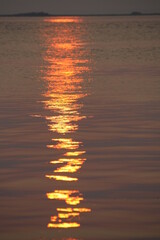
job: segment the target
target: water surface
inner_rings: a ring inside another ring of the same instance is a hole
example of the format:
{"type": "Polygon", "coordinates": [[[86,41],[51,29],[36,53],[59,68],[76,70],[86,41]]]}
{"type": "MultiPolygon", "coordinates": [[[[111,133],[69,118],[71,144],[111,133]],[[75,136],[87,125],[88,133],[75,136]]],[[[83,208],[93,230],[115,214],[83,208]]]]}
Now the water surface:
{"type": "Polygon", "coordinates": [[[115,240],[128,239],[159,239],[160,235],[159,229],[160,221],[159,207],[160,195],[159,190],[160,180],[159,175],[160,131],[160,93],[159,71],[160,51],[160,16],[144,17],[89,17],[33,18],[0,18],[1,45],[0,54],[1,61],[0,72],[0,112],[1,132],[0,136],[1,148],[0,154],[1,202],[1,214],[0,233],[3,240],[13,239],[36,240],[102,240],[111,239],[115,240]]]}

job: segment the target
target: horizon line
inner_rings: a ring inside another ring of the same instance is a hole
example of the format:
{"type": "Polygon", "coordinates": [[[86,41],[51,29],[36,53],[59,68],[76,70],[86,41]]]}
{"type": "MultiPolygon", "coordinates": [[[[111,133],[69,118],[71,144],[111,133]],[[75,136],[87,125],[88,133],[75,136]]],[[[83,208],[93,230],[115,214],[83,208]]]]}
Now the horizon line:
{"type": "Polygon", "coordinates": [[[52,14],[45,12],[41,11],[39,12],[24,12],[20,13],[6,14],[0,14],[0,17],[31,17],[45,17],[68,16],[135,16],[152,15],[160,15],[160,12],[156,12],[150,13],[151,12],[145,13],[137,11],[135,11],[128,13],[102,13],[80,14],[52,14]]]}

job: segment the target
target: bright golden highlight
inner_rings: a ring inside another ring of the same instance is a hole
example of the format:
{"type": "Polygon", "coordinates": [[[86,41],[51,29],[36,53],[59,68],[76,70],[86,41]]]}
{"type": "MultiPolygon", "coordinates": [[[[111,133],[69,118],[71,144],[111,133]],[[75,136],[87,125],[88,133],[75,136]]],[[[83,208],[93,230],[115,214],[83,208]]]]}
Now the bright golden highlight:
{"type": "Polygon", "coordinates": [[[78,181],[78,178],[69,177],[67,176],[53,175],[45,175],[46,177],[50,179],[54,179],[58,181],[68,181],[66,182],[74,181],[78,181]]]}
{"type": "Polygon", "coordinates": [[[84,157],[83,159],[79,158],[60,158],[59,160],[55,160],[50,162],[52,164],[60,164],[67,163],[67,164],[54,170],[54,172],[62,172],[73,173],[79,170],[86,159],[84,157]]]}
{"type": "Polygon", "coordinates": [[[75,205],[79,204],[82,199],[83,201],[83,197],[80,196],[79,191],[75,190],[76,191],[70,190],[55,190],[54,192],[50,193],[48,193],[46,194],[48,199],[63,200],[69,205],[75,205]]]}
{"type": "Polygon", "coordinates": [[[48,18],[44,19],[45,22],[54,23],[77,23],[82,22],[82,19],[81,19],[77,17],[71,18],[73,17],[56,17],[52,18],[48,18]]]}
{"type": "Polygon", "coordinates": [[[57,216],[51,216],[51,222],[56,222],[57,220],[57,216]]]}
{"type": "Polygon", "coordinates": [[[78,149],[81,143],[82,142],[73,141],[70,137],[69,139],[65,138],[67,139],[63,138],[59,138],[61,139],[51,139],[56,142],[58,143],[55,145],[47,145],[47,148],[60,149],[67,149],[71,150],[78,149]]]}
{"type": "Polygon", "coordinates": [[[76,217],[80,215],[79,213],[73,212],[71,213],[59,213],[58,216],[59,218],[64,219],[62,218],[67,219],[71,217],[76,217]]]}
{"type": "Polygon", "coordinates": [[[75,222],[65,222],[61,223],[50,223],[46,226],[49,228],[71,228],[80,227],[80,224],[75,222]]]}
{"type": "MultiPolygon", "coordinates": [[[[77,122],[87,117],[80,114],[78,110],[82,108],[84,104],[77,102],[87,95],[81,91],[81,84],[83,80],[80,76],[84,71],[89,70],[84,66],[84,61],[78,60],[74,60],[71,58],[63,58],[57,59],[51,58],[53,59],[46,59],[51,62],[51,69],[50,67],[47,74],[48,76],[48,91],[44,95],[47,100],[43,101],[45,105],[45,109],[52,111],[54,110],[55,116],[46,116],[46,118],[49,122],[48,126],[50,131],[55,132],[62,134],[66,134],[67,133],[76,131],[78,128],[77,122]],[[54,80],[54,86],[53,83],[53,78],[54,80]],[[54,67],[52,70],[52,65],[54,67]]],[[[59,52],[64,52],[68,53],[78,46],[72,43],[58,43],[53,47],[59,52]]]]}
{"type": "Polygon", "coordinates": [[[86,212],[91,212],[91,209],[89,208],[57,208],[57,211],[60,212],[66,212],[70,213],[75,212],[81,213],[86,212]]]}
{"type": "MultiPolygon", "coordinates": [[[[49,200],[63,201],[61,203],[62,208],[57,208],[57,213],[55,216],[51,216],[50,221],[47,226],[49,228],[71,228],[80,227],[80,214],[92,211],[88,208],[80,208],[79,206],[84,199],[82,194],[76,189],[77,185],[74,184],[78,181],[77,176],[73,176],[73,174],[80,170],[86,159],[86,158],[80,156],[87,152],[83,149],[83,143],[78,139],[77,141],[77,132],[79,128],[79,122],[84,120],[86,117],[81,110],[83,107],[83,100],[88,94],[86,90],[84,90],[84,77],[88,81],[89,64],[88,55],[85,46],[85,44],[81,38],[81,31],[77,28],[73,31],[72,27],[74,23],[80,23],[83,18],[75,17],[55,17],[51,18],[45,18],[44,20],[48,25],[53,24],[54,32],[52,38],[46,32],[44,36],[45,38],[47,49],[44,58],[47,67],[45,70],[44,81],[47,87],[46,91],[43,95],[44,99],[42,102],[46,113],[45,118],[48,126],[48,130],[53,134],[52,142],[47,145],[47,148],[54,152],[59,151],[61,155],[56,159],[50,160],[50,166],[54,168],[52,174],[46,174],[45,177],[51,180],[68,182],[72,186],[74,190],[57,190],[45,194],[49,200]],[[62,204],[69,206],[65,208],[62,204]]],[[[70,240],[77,240],[75,239],[67,239],[70,240]]]]}
{"type": "Polygon", "coordinates": [[[87,208],[74,208],[73,211],[80,212],[80,213],[85,212],[91,212],[91,209],[87,208]]]}
{"type": "Polygon", "coordinates": [[[75,156],[75,157],[86,153],[86,151],[76,151],[74,152],[68,152],[63,155],[66,156],[72,156],[70,157],[74,156],[75,156]]]}
{"type": "Polygon", "coordinates": [[[81,159],[83,158],[61,158],[58,160],[54,160],[49,163],[55,164],[68,163],[75,165],[79,165],[83,164],[83,162],[87,159],[85,158],[81,159]]]}
{"type": "Polygon", "coordinates": [[[54,172],[63,173],[65,172],[70,173],[74,173],[78,171],[81,167],[82,166],[76,166],[69,164],[68,164],[64,166],[56,169],[54,172]]]}
{"type": "Polygon", "coordinates": [[[73,210],[73,208],[57,208],[57,211],[61,211],[60,212],[62,211],[63,212],[72,212],[73,210]]]}
{"type": "Polygon", "coordinates": [[[48,224],[48,228],[64,228],[75,227],[79,227],[80,225],[79,223],[75,222],[71,222],[71,220],[74,218],[79,219],[80,213],[91,212],[91,209],[85,208],[57,208],[57,212],[58,212],[57,216],[51,216],[51,223],[48,224]],[[70,222],[63,222],[65,221],[70,221],[70,222]]]}

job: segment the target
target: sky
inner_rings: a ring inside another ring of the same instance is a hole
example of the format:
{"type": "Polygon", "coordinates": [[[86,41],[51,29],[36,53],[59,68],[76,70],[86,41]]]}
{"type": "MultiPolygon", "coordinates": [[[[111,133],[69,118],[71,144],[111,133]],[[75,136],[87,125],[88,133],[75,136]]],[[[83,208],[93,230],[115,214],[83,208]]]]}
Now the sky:
{"type": "Polygon", "coordinates": [[[129,13],[133,11],[148,12],[152,13],[153,12],[160,12],[160,0],[0,0],[0,14],[10,14],[15,13],[30,12],[34,11],[37,12],[41,11],[50,13],[51,14],[99,14],[122,13],[129,13]]]}

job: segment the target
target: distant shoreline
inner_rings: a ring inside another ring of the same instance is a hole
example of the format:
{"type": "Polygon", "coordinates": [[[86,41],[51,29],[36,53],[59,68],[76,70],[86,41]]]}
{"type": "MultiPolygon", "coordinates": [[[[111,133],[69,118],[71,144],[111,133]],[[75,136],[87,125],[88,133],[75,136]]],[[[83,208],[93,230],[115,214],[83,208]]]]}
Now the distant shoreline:
{"type": "Polygon", "coordinates": [[[89,16],[98,16],[96,17],[101,16],[156,16],[160,15],[160,13],[148,13],[134,12],[130,13],[116,14],[51,14],[43,12],[28,12],[30,13],[26,13],[10,14],[1,14],[0,17],[69,17],[84,16],[82,17],[89,16]]]}

